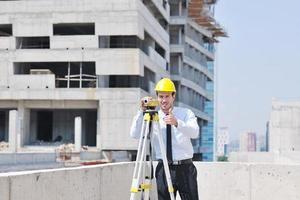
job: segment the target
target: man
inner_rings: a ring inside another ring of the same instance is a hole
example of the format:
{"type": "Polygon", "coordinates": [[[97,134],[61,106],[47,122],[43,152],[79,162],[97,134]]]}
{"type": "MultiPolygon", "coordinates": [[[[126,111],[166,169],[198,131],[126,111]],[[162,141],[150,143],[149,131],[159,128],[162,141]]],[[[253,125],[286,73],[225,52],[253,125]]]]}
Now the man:
{"type": "MultiPolygon", "coordinates": [[[[178,191],[182,200],[198,200],[197,171],[192,161],[193,153],[193,147],[191,143],[191,138],[197,138],[199,133],[199,129],[195,115],[191,110],[185,108],[175,107],[173,105],[175,99],[176,91],[174,84],[169,78],[163,78],[156,85],[155,89],[160,108],[158,112],[161,131],[166,148],[166,152],[175,196],[178,191]]],[[[161,155],[160,156],[159,145],[157,138],[153,138],[153,144],[156,158],[159,162],[156,168],[155,176],[157,181],[158,199],[161,200],[168,200],[170,199],[161,155]]],[[[136,139],[140,138],[143,118],[143,111],[145,111],[144,101],[142,98],[141,103],[141,109],[133,119],[130,135],[136,139]]]]}

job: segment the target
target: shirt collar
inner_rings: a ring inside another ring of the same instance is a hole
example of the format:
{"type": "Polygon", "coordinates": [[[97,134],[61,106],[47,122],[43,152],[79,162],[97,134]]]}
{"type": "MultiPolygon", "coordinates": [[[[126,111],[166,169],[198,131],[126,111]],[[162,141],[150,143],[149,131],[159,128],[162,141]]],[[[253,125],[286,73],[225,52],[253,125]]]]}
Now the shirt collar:
{"type": "MultiPolygon", "coordinates": [[[[158,115],[166,116],[166,115],[160,108],[158,112],[160,114],[158,115]]],[[[177,109],[178,108],[174,106],[172,112],[174,115],[176,113],[177,109]]]]}

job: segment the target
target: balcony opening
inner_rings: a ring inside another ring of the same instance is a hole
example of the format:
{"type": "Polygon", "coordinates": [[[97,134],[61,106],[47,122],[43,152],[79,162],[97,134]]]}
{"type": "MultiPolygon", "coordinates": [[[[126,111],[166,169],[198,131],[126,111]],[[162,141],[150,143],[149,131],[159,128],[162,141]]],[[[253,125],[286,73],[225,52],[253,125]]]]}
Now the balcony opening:
{"type": "Polygon", "coordinates": [[[180,101],[180,95],[177,94],[180,94],[180,85],[181,85],[179,81],[173,81],[174,83],[177,95],[175,95],[175,99],[176,103],[180,101]]]}
{"type": "Polygon", "coordinates": [[[180,14],[180,9],[179,5],[180,1],[174,1],[174,4],[173,1],[170,1],[170,16],[179,16],[180,14]]]}
{"type": "Polygon", "coordinates": [[[165,51],[156,41],[155,43],[155,51],[164,58],[165,58],[165,51]]]}
{"type": "MultiPolygon", "coordinates": [[[[9,110],[3,109],[1,109],[0,112],[0,142],[8,142],[8,135],[9,119],[9,110]]],[[[0,148],[1,150],[1,146],[0,148]]]]}
{"type": "Polygon", "coordinates": [[[53,24],[53,35],[94,35],[95,33],[95,24],[93,23],[60,23],[58,24],[53,24]]]}
{"type": "Polygon", "coordinates": [[[204,112],[204,106],[206,99],[206,98],[196,91],[190,88],[183,85],[181,85],[180,88],[181,94],[180,92],[180,97],[179,97],[181,102],[192,107],[196,109],[204,112]]]}
{"type": "Polygon", "coordinates": [[[214,53],[215,49],[214,48],[214,41],[212,41],[212,39],[208,37],[204,36],[203,39],[204,45],[203,43],[204,48],[206,48],[209,52],[214,53]]]}
{"type": "Polygon", "coordinates": [[[55,74],[55,88],[95,88],[97,85],[97,78],[95,70],[95,62],[19,62],[14,63],[14,74],[17,75],[28,74],[32,75],[55,74]]]}
{"type": "Polygon", "coordinates": [[[207,67],[207,61],[213,60],[212,59],[206,56],[201,52],[192,46],[187,44],[185,46],[184,55],[188,57],[197,62],[203,66],[207,67]]]}
{"type": "Polygon", "coordinates": [[[173,26],[171,27],[170,28],[170,32],[169,30],[170,34],[170,44],[180,44],[180,34],[179,30],[181,28],[177,26],[173,26]]]}
{"type": "Polygon", "coordinates": [[[142,47],[141,47],[143,52],[147,55],[149,55],[150,48],[154,49],[153,46],[154,46],[154,42],[155,42],[153,38],[146,32],[144,32],[144,40],[142,42],[142,47]]]}
{"type": "Polygon", "coordinates": [[[48,37],[17,37],[16,40],[16,49],[49,49],[50,47],[50,38],[48,37]]]}
{"type": "Polygon", "coordinates": [[[55,88],[93,88],[97,86],[97,78],[95,68],[95,62],[22,62],[14,63],[14,74],[18,75],[25,74],[33,75],[54,74],[55,76],[55,88]]]}
{"type": "Polygon", "coordinates": [[[91,109],[54,109],[50,110],[46,109],[30,109],[30,122],[29,141],[26,141],[27,145],[50,146],[56,146],[67,143],[74,143],[75,134],[74,131],[75,121],[75,117],[80,116],[82,119],[82,145],[96,146],[96,132],[97,110],[91,109]]]}
{"type": "Polygon", "coordinates": [[[140,46],[142,42],[137,36],[133,36],[134,35],[130,36],[99,36],[99,48],[140,48],[140,46]]]}
{"type": "Polygon", "coordinates": [[[139,87],[141,84],[141,78],[139,76],[133,75],[110,75],[109,78],[109,85],[108,87],[113,88],[120,87],[118,88],[139,87]]]}
{"type": "Polygon", "coordinates": [[[12,24],[0,24],[0,36],[6,37],[11,36],[12,36],[12,24]]]}
{"type": "Polygon", "coordinates": [[[171,74],[178,75],[180,71],[181,61],[181,56],[178,54],[172,54],[171,58],[170,56],[170,61],[171,65],[170,66],[170,70],[171,74]]]}
{"type": "Polygon", "coordinates": [[[133,35],[127,36],[99,36],[99,48],[138,48],[144,52],[145,54],[149,55],[149,48],[153,48],[161,57],[165,58],[165,51],[146,31],[144,40],[139,39],[138,37],[133,35]]]}
{"type": "Polygon", "coordinates": [[[166,53],[165,49],[158,44],[146,31],[144,35],[144,40],[139,39],[138,37],[134,35],[126,36],[99,36],[99,48],[135,48],[140,50],[148,56],[149,56],[151,60],[164,69],[168,70],[168,64],[165,58],[166,53]]]}
{"type": "Polygon", "coordinates": [[[115,75],[101,76],[102,83],[100,87],[119,88],[140,88],[148,92],[150,92],[151,91],[155,81],[155,73],[150,70],[146,67],[144,69],[144,75],[143,77],[136,75],[115,75]]]}
{"type": "Polygon", "coordinates": [[[145,91],[150,92],[151,92],[152,89],[153,91],[155,80],[155,73],[146,67],[144,69],[144,76],[142,80],[143,84],[142,87],[145,91]]]}
{"type": "Polygon", "coordinates": [[[38,111],[37,114],[37,140],[41,141],[48,142],[52,141],[53,135],[53,113],[49,111],[38,111]]]}

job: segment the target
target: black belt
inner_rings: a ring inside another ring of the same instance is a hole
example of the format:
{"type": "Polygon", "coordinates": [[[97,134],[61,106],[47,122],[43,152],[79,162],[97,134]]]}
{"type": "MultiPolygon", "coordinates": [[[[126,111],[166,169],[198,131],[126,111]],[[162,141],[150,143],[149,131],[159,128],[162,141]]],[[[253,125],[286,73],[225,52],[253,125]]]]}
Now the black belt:
{"type": "MultiPolygon", "coordinates": [[[[193,162],[192,159],[183,159],[185,160],[180,160],[176,161],[168,162],[168,165],[178,165],[189,164],[193,162]]],[[[163,162],[162,159],[157,160],[162,163],[163,162]]]]}

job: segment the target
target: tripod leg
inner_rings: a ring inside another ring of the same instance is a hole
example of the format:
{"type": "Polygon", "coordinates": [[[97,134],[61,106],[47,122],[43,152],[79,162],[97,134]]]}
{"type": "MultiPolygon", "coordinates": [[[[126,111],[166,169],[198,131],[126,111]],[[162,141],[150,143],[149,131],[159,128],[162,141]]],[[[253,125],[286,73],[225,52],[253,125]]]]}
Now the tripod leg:
{"type": "MultiPolygon", "coordinates": [[[[136,160],[137,161],[139,161],[141,158],[141,151],[143,144],[143,139],[145,136],[145,124],[146,124],[144,120],[143,121],[142,128],[141,132],[142,131],[140,136],[139,141],[136,160]]],[[[139,162],[136,162],[135,165],[135,167],[134,172],[133,177],[136,177],[137,173],[137,169],[139,168],[136,167],[138,163],[139,162]]]]}
{"type": "Polygon", "coordinates": [[[174,190],[170,174],[169,166],[167,160],[165,148],[165,145],[163,144],[162,135],[160,131],[159,122],[155,122],[156,126],[156,130],[155,133],[157,136],[160,148],[160,150],[163,162],[163,165],[166,177],[168,188],[168,189],[170,196],[171,200],[175,200],[174,191],[174,190]]]}
{"type": "Polygon", "coordinates": [[[144,130],[142,136],[141,134],[142,140],[140,137],[140,142],[138,150],[139,150],[137,158],[135,165],[133,181],[132,180],[131,195],[130,200],[134,200],[137,192],[139,191],[139,185],[141,177],[142,169],[142,167],[144,163],[146,152],[145,152],[146,150],[147,134],[149,130],[149,121],[145,121],[147,122],[143,122],[143,124],[146,127],[141,129],[144,130]]]}
{"type": "Polygon", "coordinates": [[[143,183],[142,181],[143,195],[144,199],[142,200],[149,200],[150,198],[150,194],[152,174],[152,166],[151,151],[150,147],[152,131],[152,121],[150,121],[149,126],[149,128],[147,134],[147,140],[146,147],[147,153],[146,151],[145,157],[143,169],[143,183]]]}

